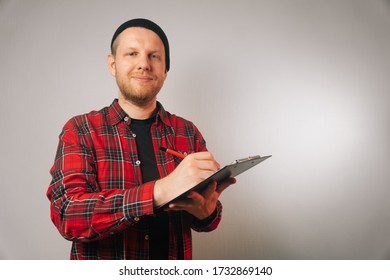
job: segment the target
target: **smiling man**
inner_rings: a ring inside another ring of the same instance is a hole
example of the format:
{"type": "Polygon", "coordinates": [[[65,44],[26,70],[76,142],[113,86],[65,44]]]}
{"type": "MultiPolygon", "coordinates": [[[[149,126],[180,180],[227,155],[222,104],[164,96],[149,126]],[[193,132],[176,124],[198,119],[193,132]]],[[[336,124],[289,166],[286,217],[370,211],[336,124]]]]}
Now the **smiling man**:
{"type": "Polygon", "coordinates": [[[212,182],[203,193],[191,192],[186,199],[169,204],[165,211],[157,211],[158,206],[170,200],[183,191],[203,180],[219,169],[219,165],[211,153],[207,151],[205,141],[197,128],[193,123],[166,111],[157,100],[157,95],[163,85],[170,67],[169,46],[167,37],[161,28],[152,21],[144,19],[133,19],[122,24],[115,32],[111,42],[111,52],[108,56],[108,69],[115,78],[119,89],[118,97],[111,105],[100,110],[73,117],[65,125],[60,135],[55,161],[51,170],[52,180],[46,193],[51,203],[51,219],[63,237],[72,241],[71,259],[192,259],[191,230],[200,231],[210,231],[215,229],[221,220],[222,206],[218,199],[223,190],[236,181],[232,179],[219,185],[212,182]],[[188,155],[183,160],[160,150],[162,146],[188,155]]]}
{"type": "Polygon", "coordinates": [[[147,106],[156,107],[156,97],[158,93],[163,85],[166,78],[168,69],[165,63],[165,50],[163,42],[156,33],[148,29],[141,27],[126,28],[113,42],[112,52],[108,57],[108,62],[109,70],[116,79],[119,89],[119,102],[121,106],[127,103],[131,106],[140,107],[143,112],[147,106]]]}

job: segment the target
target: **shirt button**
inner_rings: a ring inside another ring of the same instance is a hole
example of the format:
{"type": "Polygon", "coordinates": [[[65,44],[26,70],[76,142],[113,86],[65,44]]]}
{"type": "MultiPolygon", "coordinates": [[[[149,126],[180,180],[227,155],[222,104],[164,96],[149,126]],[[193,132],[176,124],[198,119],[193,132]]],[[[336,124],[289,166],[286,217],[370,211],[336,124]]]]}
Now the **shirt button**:
{"type": "Polygon", "coordinates": [[[134,133],[132,135],[135,139],[137,135],[134,133]]]}
{"type": "Polygon", "coordinates": [[[125,123],[126,122],[130,119],[129,118],[127,115],[124,119],[125,123]]]}
{"type": "Polygon", "coordinates": [[[135,217],[134,220],[135,221],[137,222],[141,219],[139,217],[135,217]]]}
{"type": "Polygon", "coordinates": [[[149,235],[145,235],[145,240],[149,240],[149,235]]]}
{"type": "Polygon", "coordinates": [[[142,163],[140,162],[142,161],[138,160],[134,163],[138,166],[142,163]]]}

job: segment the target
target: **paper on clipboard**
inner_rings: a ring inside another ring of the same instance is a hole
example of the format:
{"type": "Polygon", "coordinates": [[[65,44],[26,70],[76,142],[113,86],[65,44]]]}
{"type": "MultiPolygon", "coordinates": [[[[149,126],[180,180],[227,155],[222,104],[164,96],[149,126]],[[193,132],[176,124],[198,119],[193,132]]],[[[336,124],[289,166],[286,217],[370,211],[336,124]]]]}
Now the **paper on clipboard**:
{"type": "Polygon", "coordinates": [[[182,199],[187,197],[186,196],[190,191],[194,191],[201,192],[214,180],[218,182],[221,182],[229,178],[232,178],[248,170],[265,160],[271,157],[271,155],[262,157],[258,155],[249,157],[233,161],[232,163],[225,166],[203,181],[172,199],[156,207],[156,209],[160,209],[176,200],[182,199]]]}

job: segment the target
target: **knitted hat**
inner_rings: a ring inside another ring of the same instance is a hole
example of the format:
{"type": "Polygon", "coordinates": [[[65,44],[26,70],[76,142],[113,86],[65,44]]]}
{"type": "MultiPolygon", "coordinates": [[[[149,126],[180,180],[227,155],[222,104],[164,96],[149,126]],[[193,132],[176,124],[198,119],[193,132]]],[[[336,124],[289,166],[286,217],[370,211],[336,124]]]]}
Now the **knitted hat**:
{"type": "Polygon", "coordinates": [[[155,23],[149,20],[141,18],[136,18],[138,19],[133,19],[125,22],[121,25],[118,28],[115,32],[111,41],[111,52],[112,50],[113,44],[116,38],[126,29],[132,27],[142,27],[150,30],[154,32],[159,36],[163,43],[165,50],[165,54],[166,70],[169,71],[170,65],[169,49],[169,45],[168,40],[163,30],[155,23]]]}

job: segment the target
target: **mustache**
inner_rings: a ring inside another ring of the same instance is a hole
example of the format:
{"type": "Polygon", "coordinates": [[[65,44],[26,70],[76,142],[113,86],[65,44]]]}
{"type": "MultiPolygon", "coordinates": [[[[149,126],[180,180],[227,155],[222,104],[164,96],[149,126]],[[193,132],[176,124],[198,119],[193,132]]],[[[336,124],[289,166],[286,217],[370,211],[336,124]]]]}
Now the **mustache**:
{"type": "Polygon", "coordinates": [[[151,75],[144,72],[134,72],[129,76],[134,77],[141,78],[145,78],[154,79],[154,75],[151,75]]]}

